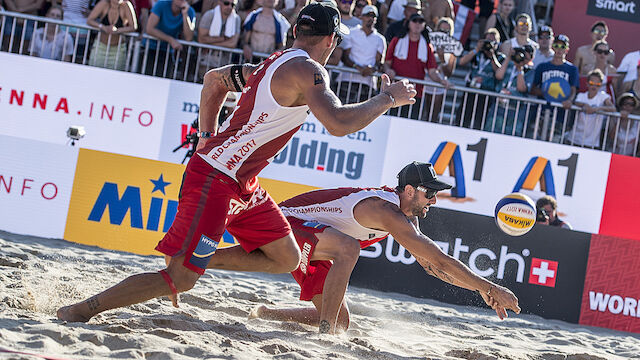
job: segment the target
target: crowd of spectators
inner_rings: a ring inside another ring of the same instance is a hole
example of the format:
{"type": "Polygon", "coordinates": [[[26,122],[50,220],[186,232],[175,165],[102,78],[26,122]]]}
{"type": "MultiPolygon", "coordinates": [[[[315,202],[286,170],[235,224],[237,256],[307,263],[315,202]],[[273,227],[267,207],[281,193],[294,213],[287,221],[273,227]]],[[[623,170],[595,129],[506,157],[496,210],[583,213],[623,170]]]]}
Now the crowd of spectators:
{"type": "MultiPolygon", "coordinates": [[[[482,92],[464,92],[454,105],[457,119],[467,127],[528,137],[541,137],[541,114],[552,109],[551,137],[558,142],[631,154],[637,153],[638,121],[628,121],[629,114],[640,114],[640,84],[637,80],[640,61],[640,50],[627,54],[616,69],[616,54],[607,41],[610,29],[604,21],[598,21],[590,27],[591,43],[578,46],[572,63],[566,58],[572,43],[566,35],[555,34],[552,28],[534,21],[531,1],[500,0],[495,10],[493,0],[463,0],[457,6],[479,6],[478,18],[480,38],[475,44],[462,44],[470,50],[455,55],[446,41],[431,41],[434,33],[447,40],[455,33],[455,8],[451,0],[335,0],[343,21],[352,30],[329,60],[330,64],[353,70],[334,73],[332,79],[337,93],[344,102],[360,101],[377,93],[379,73],[386,72],[391,78],[402,77],[424,80],[418,87],[417,103],[398,110],[399,116],[430,121],[442,121],[444,100],[451,91],[451,79],[457,66],[468,69],[465,86],[482,92]],[[560,108],[523,101],[528,98],[538,98],[563,104],[560,108]],[[598,114],[605,111],[620,111],[621,117],[616,119],[598,114]]],[[[138,70],[158,76],[158,70],[178,68],[194,67],[199,78],[210,68],[232,62],[261,60],[255,54],[262,54],[285,48],[291,43],[293,35],[291,25],[308,0],[0,0],[0,6],[7,10],[96,28],[95,32],[78,29],[70,31],[63,26],[48,26],[6,17],[2,45],[7,50],[9,34],[24,40],[23,46],[34,56],[70,61],[74,50],[88,48],[89,65],[119,69],[125,68],[131,42],[121,34],[138,32],[144,54],[139,57],[138,70]],[[242,50],[242,55],[206,48],[188,58],[183,44],[177,40],[195,41],[219,47],[242,50]],[[142,38],[143,32],[158,40],[142,38]]]]}

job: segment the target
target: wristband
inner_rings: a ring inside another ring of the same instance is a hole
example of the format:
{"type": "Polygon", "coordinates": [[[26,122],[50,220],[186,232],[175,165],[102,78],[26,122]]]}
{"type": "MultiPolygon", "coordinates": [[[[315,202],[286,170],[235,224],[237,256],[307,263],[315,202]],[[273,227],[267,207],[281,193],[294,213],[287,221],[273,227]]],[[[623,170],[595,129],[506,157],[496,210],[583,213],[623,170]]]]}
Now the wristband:
{"type": "Polygon", "coordinates": [[[196,133],[199,138],[209,138],[213,136],[214,135],[212,132],[202,131],[201,131],[196,133]]]}
{"type": "Polygon", "coordinates": [[[392,103],[392,107],[395,107],[396,106],[396,102],[394,97],[391,95],[392,94],[384,90],[380,92],[384,94],[385,94],[391,99],[392,103]]]}
{"type": "Polygon", "coordinates": [[[236,92],[241,92],[245,85],[246,85],[242,70],[242,65],[233,65],[231,68],[231,76],[236,92]]]}

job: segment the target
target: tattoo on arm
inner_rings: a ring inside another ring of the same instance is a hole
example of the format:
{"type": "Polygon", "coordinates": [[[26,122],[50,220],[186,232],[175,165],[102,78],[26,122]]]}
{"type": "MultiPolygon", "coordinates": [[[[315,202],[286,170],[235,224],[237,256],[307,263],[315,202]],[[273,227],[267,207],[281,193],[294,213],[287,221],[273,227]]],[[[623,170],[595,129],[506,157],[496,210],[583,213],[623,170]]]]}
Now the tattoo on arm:
{"type": "Polygon", "coordinates": [[[86,302],[88,306],[89,310],[94,311],[100,306],[97,296],[92,296],[94,297],[89,298],[86,302]]]}
{"type": "Polygon", "coordinates": [[[319,332],[323,334],[325,333],[329,333],[330,329],[330,325],[328,321],[326,320],[321,320],[319,324],[319,332]]]}
{"type": "Polygon", "coordinates": [[[425,271],[431,275],[440,279],[444,281],[455,285],[454,282],[455,282],[453,278],[443,271],[437,268],[432,267],[432,266],[433,265],[429,264],[425,267],[425,271]]]}
{"type": "Polygon", "coordinates": [[[323,84],[324,82],[324,80],[322,74],[318,73],[314,73],[314,85],[323,84]]]}

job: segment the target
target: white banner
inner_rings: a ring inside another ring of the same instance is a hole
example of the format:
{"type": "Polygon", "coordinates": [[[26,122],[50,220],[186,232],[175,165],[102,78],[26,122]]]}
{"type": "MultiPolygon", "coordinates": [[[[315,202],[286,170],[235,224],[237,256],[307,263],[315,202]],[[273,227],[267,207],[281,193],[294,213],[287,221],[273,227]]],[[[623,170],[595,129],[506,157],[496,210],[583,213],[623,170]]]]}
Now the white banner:
{"type": "Polygon", "coordinates": [[[166,105],[166,118],[160,146],[159,160],[176,163],[180,163],[184,159],[189,147],[187,146],[180,148],[175,152],[173,152],[183,141],[185,135],[198,129],[192,129],[191,124],[198,118],[200,97],[202,86],[201,84],[189,83],[178,81],[171,81],[169,89],[169,94],[166,105]]]}
{"type": "Polygon", "coordinates": [[[84,126],[87,134],[76,144],[86,148],[154,159],[158,157],[170,80],[163,79],[92,67],[5,53],[0,53],[0,68],[3,72],[0,81],[0,134],[64,145],[68,140],[66,133],[69,126],[84,126]]]}
{"type": "Polygon", "coordinates": [[[261,176],[266,178],[320,187],[363,186],[375,186],[379,183],[383,164],[381,160],[384,156],[390,119],[381,118],[376,120],[364,129],[355,133],[342,137],[331,136],[318,120],[311,114],[305,123],[279,155],[262,171],[261,176]]]}
{"type": "Polygon", "coordinates": [[[0,135],[0,229],[6,231],[22,234],[56,238],[63,238],[78,155],[78,149],[70,146],[58,145],[0,135]]]}
{"type": "Polygon", "coordinates": [[[609,169],[610,157],[609,153],[491,133],[448,126],[394,118],[389,129],[389,137],[382,179],[384,184],[396,186],[397,182],[396,175],[403,166],[412,161],[432,162],[443,180],[455,186],[451,191],[444,192],[438,199],[438,206],[454,210],[493,216],[496,204],[505,195],[515,191],[520,191],[532,197],[534,201],[546,194],[552,195],[557,199],[559,216],[570,223],[575,230],[598,233],[609,169]]]}

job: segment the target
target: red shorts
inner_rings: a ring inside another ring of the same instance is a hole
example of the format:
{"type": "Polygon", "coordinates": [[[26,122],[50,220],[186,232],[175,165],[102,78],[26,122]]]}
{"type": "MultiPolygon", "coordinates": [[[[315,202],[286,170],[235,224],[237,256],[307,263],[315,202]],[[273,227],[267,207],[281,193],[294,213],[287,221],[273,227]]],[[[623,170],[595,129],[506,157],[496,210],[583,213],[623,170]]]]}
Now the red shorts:
{"type": "Polygon", "coordinates": [[[233,235],[246,252],[250,252],[264,245],[286,236],[291,232],[291,228],[275,202],[267,192],[258,185],[254,193],[244,194],[236,181],[213,168],[196,154],[189,162],[185,172],[176,216],[171,227],[155,249],[169,256],[178,256],[185,255],[184,266],[199,274],[203,274],[218,245],[221,237],[226,229],[233,235]]]}
{"type": "Polygon", "coordinates": [[[325,280],[328,272],[333,263],[328,260],[322,260],[312,261],[310,260],[315,249],[318,239],[315,234],[323,232],[328,226],[314,222],[308,222],[292,217],[286,217],[291,225],[292,230],[302,254],[300,266],[295,270],[291,274],[301,287],[300,300],[306,301],[310,301],[315,295],[322,294],[325,280]]]}

